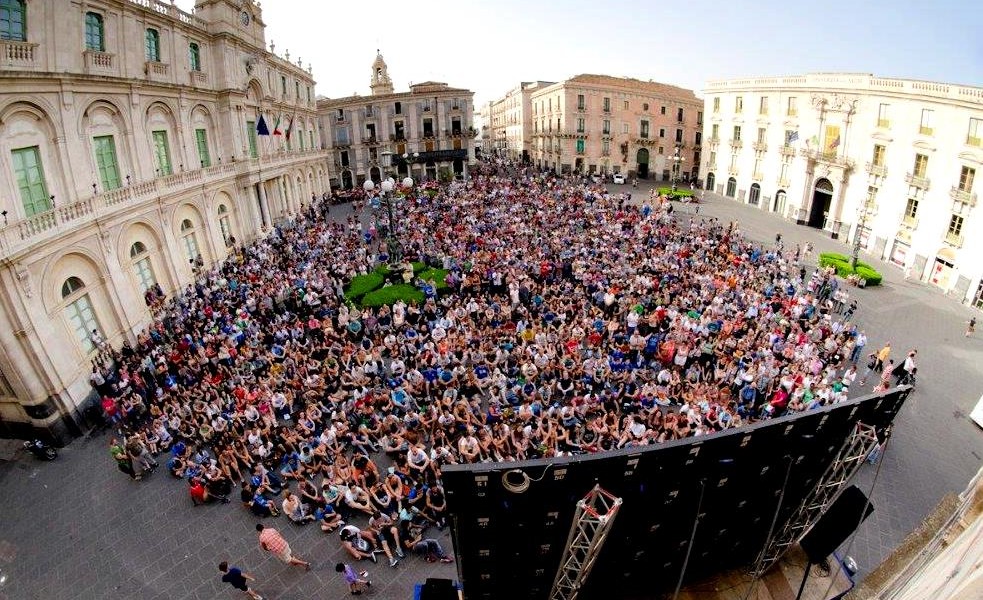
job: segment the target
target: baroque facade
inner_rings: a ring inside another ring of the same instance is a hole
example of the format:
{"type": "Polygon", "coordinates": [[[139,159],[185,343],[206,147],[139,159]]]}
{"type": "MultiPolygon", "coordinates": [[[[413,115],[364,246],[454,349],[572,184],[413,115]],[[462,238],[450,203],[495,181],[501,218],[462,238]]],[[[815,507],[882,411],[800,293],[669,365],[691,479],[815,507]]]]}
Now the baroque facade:
{"type": "Polygon", "coordinates": [[[983,308],[983,216],[977,206],[978,186],[974,186],[976,171],[983,166],[983,88],[846,73],[819,73],[807,75],[708,82],[705,92],[705,188],[822,230],[850,245],[857,243],[868,252],[905,270],[911,278],[923,280],[978,308],[983,308]]]}
{"type": "Polygon", "coordinates": [[[144,292],[156,284],[168,295],[194,280],[195,270],[225,258],[233,244],[250,241],[302,208],[308,199],[329,189],[328,154],[320,148],[311,70],[266,50],[261,8],[250,0],[198,0],[192,14],[157,0],[1,0],[0,23],[0,301],[0,433],[21,434],[45,431],[58,438],[70,432],[91,393],[89,378],[99,339],[116,347],[134,338],[151,320],[144,292]],[[273,130],[279,120],[282,136],[258,137],[256,125],[261,114],[273,130]]]}
{"type": "Polygon", "coordinates": [[[332,186],[349,190],[369,179],[379,183],[384,173],[412,177],[419,181],[453,177],[466,178],[468,166],[475,164],[474,139],[478,133],[473,124],[473,92],[432,81],[411,85],[408,92],[395,92],[384,58],[378,53],[371,67],[370,96],[358,95],[336,99],[318,98],[317,109],[323,145],[333,154],[332,186]]]}
{"type": "Polygon", "coordinates": [[[582,74],[558,83],[541,81],[522,83],[495,103],[501,107],[498,111],[492,110],[492,133],[496,147],[517,159],[527,156],[533,164],[559,172],[600,173],[621,173],[638,178],[687,181],[698,178],[702,138],[703,104],[691,90],[655,82],[601,75],[582,74]]]}

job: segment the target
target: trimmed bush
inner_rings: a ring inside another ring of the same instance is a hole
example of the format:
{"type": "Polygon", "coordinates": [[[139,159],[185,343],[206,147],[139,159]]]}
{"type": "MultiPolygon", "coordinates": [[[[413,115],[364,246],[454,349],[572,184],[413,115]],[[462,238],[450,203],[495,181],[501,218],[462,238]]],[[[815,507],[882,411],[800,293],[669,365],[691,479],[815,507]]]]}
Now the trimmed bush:
{"type": "Polygon", "coordinates": [[[865,280],[867,286],[879,285],[882,281],[882,275],[868,266],[858,264],[856,271],[857,276],[865,280]]]}
{"type": "Polygon", "coordinates": [[[406,304],[419,304],[423,302],[425,298],[424,293],[412,285],[402,284],[397,284],[378,289],[370,292],[364,295],[361,301],[362,307],[379,307],[385,305],[391,305],[399,300],[403,300],[406,304]]]}
{"type": "Polygon", "coordinates": [[[843,254],[829,252],[825,252],[819,254],[820,263],[825,258],[845,262],[850,262],[851,258],[843,254]]]}
{"type": "Polygon", "coordinates": [[[675,197],[692,197],[694,194],[692,190],[678,189],[674,192],[673,192],[671,187],[662,187],[657,189],[660,195],[675,197]]]}
{"type": "Polygon", "coordinates": [[[384,275],[378,272],[372,272],[367,274],[354,277],[349,284],[345,292],[345,297],[356,301],[361,297],[370,292],[377,289],[383,285],[384,281],[384,275]]]}
{"type": "Polygon", "coordinates": [[[411,264],[413,268],[414,274],[417,274],[427,269],[427,265],[422,262],[413,262],[411,264]]]}
{"type": "Polygon", "coordinates": [[[869,265],[858,261],[856,270],[853,269],[850,257],[841,254],[833,253],[825,253],[820,254],[819,265],[823,267],[833,267],[836,271],[837,275],[844,278],[854,274],[865,280],[867,286],[879,285],[882,281],[882,275],[869,265]]]}
{"type": "Polygon", "coordinates": [[[430,268],[418,274],[418,277],[426,281],[434,280],[437,290],[440,291],[446,290],[448,287],[445,280],[448,273],[447,270],[430,268]]]}

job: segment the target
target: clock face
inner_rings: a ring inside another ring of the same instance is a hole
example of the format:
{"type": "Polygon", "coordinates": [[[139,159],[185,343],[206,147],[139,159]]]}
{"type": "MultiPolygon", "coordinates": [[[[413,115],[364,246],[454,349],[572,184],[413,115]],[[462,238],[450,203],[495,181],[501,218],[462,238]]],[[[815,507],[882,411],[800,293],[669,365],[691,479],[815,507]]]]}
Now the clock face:
{"type": "Polygon", "coordinates": [[[243,26],[248,26],[250,22],[250,14],[246,11],[242,11],[240,14],[240,21],[243,26]]]}

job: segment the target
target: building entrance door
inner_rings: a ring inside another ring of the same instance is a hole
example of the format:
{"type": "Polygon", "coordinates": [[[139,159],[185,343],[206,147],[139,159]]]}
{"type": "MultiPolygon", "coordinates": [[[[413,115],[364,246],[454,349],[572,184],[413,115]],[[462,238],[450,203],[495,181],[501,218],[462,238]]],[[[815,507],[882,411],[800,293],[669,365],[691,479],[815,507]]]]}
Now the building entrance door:
{"type": "Polygon", "coordinates": [[[649,172],[649,151],[645,148],[640,148],[637,153],[637,176],[641,179],[647,179],[649,172]]]}
{"type": "Polygon", "coordinates": [[[831,204],[833,191],[833,187],[829,180],[824,178],[817,181],[815,187],[807,226],[815,228],[824,228],[827,220],[831,204]]]}

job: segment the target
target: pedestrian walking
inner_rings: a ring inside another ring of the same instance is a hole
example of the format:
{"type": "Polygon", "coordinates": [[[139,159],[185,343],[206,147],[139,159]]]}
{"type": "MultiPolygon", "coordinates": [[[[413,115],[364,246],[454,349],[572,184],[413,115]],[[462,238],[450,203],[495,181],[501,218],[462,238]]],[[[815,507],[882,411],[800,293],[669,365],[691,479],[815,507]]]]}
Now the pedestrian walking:
{"type": "Polygon", "coordinates": [[[223,574],[221,581],[228,583],[233,587],[245,593],[254,600],[263,600],[262,596],[250,588],[248,584],[249,581],[255,581],[255,578],[250,574],[243,571],[236,567],[229,565],[227,561],[222,561],[218,567],[223,574]]]}
{"type": "Polygon", "coordinates": [[[371,582],[368,578],[368,572],[364,571],[356,572],[352,566],[348,564],[339,562],[335,568],[336,572],[342,573],[352,595],[360,595],[364,589],[371,586],[371,582]]]}
{"type": "Polygon", "coordinates": [[[972,333],[974,333],[975,329],[976,321],[975,317],[972,317],[968,323],[967,329],[965,333],[965,337],[970,337],[972,333]]]}
{"type": "Polygon", "coordinates": [[[259,533],[259,541],[262,549],[275,555],[278,559],[287,564],[295,566],[301,566],[310,571],[310,563],[303,560],[293,555],[288,543],[276,529],[258,523],[255,528],[259,533]]]}

